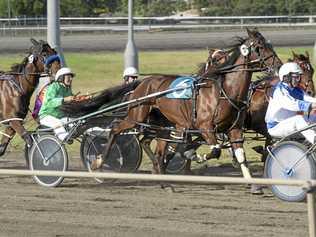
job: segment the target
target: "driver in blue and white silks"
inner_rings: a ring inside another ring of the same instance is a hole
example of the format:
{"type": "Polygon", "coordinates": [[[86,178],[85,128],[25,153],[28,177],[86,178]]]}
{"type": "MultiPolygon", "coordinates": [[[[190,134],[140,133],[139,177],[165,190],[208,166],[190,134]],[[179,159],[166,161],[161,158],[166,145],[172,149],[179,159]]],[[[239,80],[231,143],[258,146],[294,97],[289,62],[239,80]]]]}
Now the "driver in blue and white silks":
{"type": "MultiPolygon", "coordinates": [[[[290,62],[282,65],[279,71],[280,82],[276,86],[270,99],[265,119],[267,125],[268,133],[273,137],[284,137],[293,132],[304,128],[309,125],[309,120],[303,113],[308,113],[312,110],[316,109],[316,98],[307,95],[303,90],[298,87],[301,79],[302,70],[297,63],[290,62]]],[[[314,144],[316,132],[312,129],[309,129],[302,132],[302,135],[312,144],[314,144]]]]}

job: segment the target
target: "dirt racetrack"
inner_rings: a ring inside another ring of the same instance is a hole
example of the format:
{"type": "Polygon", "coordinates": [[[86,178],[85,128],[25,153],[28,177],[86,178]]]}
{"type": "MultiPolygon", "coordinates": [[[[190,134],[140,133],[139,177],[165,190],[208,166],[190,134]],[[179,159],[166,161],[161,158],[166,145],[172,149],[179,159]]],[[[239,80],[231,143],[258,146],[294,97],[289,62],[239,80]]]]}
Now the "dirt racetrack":
{"type": "MultiPolygon", "coordinates": [[[[308,227],[306,203],[289,203],[283,202],[274,197],[269,190],[265,190],[265,196],[252,196],[244,185],[192,185],[174,184],[175,192],[169,192],[160,188],[159,184],[150,182],[114,181],[107,181],[103,184],[98,184],[92,179],[65,179],[61,187],[51,189],[40,187],[29,177],[0,176],[0,236],[122,236],[146,237],[151,236],[177,236],[186,237],[199,236],[230,237],[234,236],[279,237],[295,237],[308,236],[308,227]]],[[[211,166],[199,171],[205,175],[212,175],[239,176],[241,172],[232,168],[229,163],[220,167],[211,166]]],[[[21,154],[11,153],[1,159],[1,168],[25,168],[24,160],[21,154]]],[[[83,170],[78,157],[70,158],[70,170],[83,170]]],[[[150,171],[142,169],[143,173],[150,171]]]]}

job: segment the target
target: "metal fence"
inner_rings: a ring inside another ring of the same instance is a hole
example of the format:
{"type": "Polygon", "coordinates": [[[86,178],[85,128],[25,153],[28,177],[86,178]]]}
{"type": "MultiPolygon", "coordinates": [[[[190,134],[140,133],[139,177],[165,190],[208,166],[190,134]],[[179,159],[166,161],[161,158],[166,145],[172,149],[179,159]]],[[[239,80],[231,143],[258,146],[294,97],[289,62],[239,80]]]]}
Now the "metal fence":
{"type": "MultiPolygon", "coordinates": [[[[134,17],[135,26],[135,30],[140,31],[156,30],[160,29],[169,30],[174,30],[216,28],[238,28],[247,26],[270,27],[307,27],[316,26],[316,15],[307,15],[305,16],[236,16],[214,17],[185,17],[179,16],[175,17],[134,17]]],[[[60,17],[61,31],[68,33],[100,31],[127,31],[127,17],[60,17]]],[[[0,31],[2,35],[24,33],[40,33],[46,30],[47,18],[43,17],[32,18],[22,17],[17,17],[15,18],[0,18],[0,31]]]]}

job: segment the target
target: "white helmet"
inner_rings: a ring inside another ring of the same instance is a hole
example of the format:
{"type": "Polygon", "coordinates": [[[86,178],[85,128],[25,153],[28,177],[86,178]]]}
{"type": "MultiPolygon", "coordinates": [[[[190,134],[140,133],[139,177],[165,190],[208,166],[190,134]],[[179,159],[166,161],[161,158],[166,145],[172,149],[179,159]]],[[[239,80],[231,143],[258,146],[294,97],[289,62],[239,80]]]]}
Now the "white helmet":
{"type": "Polygon", "coordinates": [[[282,81],[284,80],[284,76],[285,76],[291,73],[302,74],[303,74],[303,72],[299,65],[296,63],[292,62],[288,62],[288,63],[283,64],[279,70],[279,75],[280,81],[282,81]]]}
{"type": "Polygon", "coordinates": [[[137,77],[138,76],[138,72],[136,68],[134,67],[128,67],[124,70],[123,77],[129,76],[133,76],[137,77]]]}
{"type": "Polygon", "coordinates": [[[55,81],[56,81],[60,80],[62,76],[66,75],[70,75],[69,74],[73,76],[75,76],[75,75],[71,70],[71,69],[67,67],[62,67],[64,68],[59,69],[56,74],[55,77],[55,81]]]}

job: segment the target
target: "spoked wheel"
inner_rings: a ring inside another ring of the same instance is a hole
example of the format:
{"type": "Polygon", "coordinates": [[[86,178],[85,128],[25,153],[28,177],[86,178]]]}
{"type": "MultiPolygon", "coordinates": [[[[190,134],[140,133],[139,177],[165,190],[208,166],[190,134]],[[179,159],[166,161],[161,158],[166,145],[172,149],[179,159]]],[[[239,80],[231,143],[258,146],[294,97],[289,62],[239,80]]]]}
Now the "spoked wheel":
{"type": "MultiPolygon", "coordinates": [[[[134,135],[122,135],[117,137],[114,142],[108,155],[101,168],[96,170],[91,170],[91,162],[95,159],[102,155],[107,145],[107,140],[104,136],[100,136],[91,134],[88,134],[83,137],[80,149],[81,158],[86,168],[91,172],[107,172],[111,171],[118,172],[126,172],[131,173],[137,171],[141,163],[142,159],[142,150],[139,143],[138,138],[134,135]]],[[[95,179],[99,182],[104,182],[100,179],[95,179]]]]}
{"type": "MultiPolygon", "coordinates": [[[[123,160],[121,152],[117,144],[113,144],[106,160],[104,160],[102,165],[99,169],[95,170],[91,170],[91,165],[92,161],[98,158],[100,157],[98,156],[103,156],[104,149],[106,148],[107,144],[107,139],[100,137],[89,137],[86,139],[87,145],[86,153],[84,155],[84,161],[85,165],[89,172],[108,172],[112,171],[118,172],[120,171],[123,164],[123,160]]],[[[96,181],[100,183],[104,183],[103,179],[97,178],[95,178],[96,181]]]]}
{"type": "Polygon", "coordinates": [[[134,135],[130,134],[125,134],[127,135],[121,135],[117,136],[115,140],[115,144],[117,144],[121,152],[123,159],[123,163],[120,171],[123,172],[131,173],[136,172],[141,164],[142,160],[142,149],[139,142],[138,138],[134,135]]]}
{"type": "Polygon", "coordinates": [[[183,157],[182,153],[178,152],[174,153],[172,158],[170,159],[166,168],[166,173],[171,174],[176,174],[180,173],[185,169],[186,163],[187,161],[185,157],[183,157]]]}
{"type": "MultiPolygon", "coordinates": [[[[44,135],[39,137],[33,145],[29,153],[29,165],[31,170],[50,171],[66,171],[68,167],[68,156],[66,151],[64,147],[56,137],[52,135],[44,135]]],[[[46,187],[55,187],[59,185],[63,181],[64,177],[54,176],[33,176],[34,180],[39,184],[46,187]]]]}
{"type": "MultiPolygon", "coordinates": [[[[307,153],[307,147],[297,142],[291,141],[287,141],[281,143],[274,147],[271,151],[272,155],[270,153],[267,157],[265,165],[265,176],[268,178],[276,179],[299,180],[297,179],[304,180],[315,179],[315,170],[314,153],[307,153]]],[[[306,198],[306,193],[301,187],[282,185],[272,185],[271,189],[274,195],[283,200],[291,202],[297,202],[302,201],[306,198]]]]}

